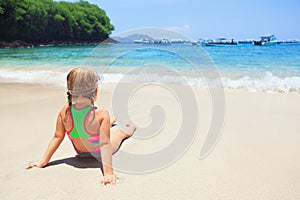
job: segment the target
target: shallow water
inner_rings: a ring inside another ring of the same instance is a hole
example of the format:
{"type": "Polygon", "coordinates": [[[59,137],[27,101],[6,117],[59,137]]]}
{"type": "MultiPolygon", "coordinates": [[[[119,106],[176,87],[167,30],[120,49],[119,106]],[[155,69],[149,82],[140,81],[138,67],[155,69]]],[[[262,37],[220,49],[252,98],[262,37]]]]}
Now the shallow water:
{"type": "Polygon", "coordinates": [[[155,81],[159,80],[165,82],[180,82],[182,77],[190,84],[205,87],[207,82],[206,77],[210,80],[217,78],[221,78],[224,88],[244,88],[251,91],[278,91],[283,92],[300,91],[300,45],[285,45],[269,46],[265,47],[261,46],[244,45],[230,46],[214,46],[210,47],[194,46],[186,44],[180,45],[153,45],[131,44],[113,44],[111,45],[97,45],[54,47],[23,48],[17,49],[0,49],[0,82],[8,82],[37,83],[59,85],[64,86],[66,74],[71,68],[78,66],[86,66],[91,67],[105,78],[102,81],[107,82],[117,83],[127,74],[127,81],[155,81]]]}

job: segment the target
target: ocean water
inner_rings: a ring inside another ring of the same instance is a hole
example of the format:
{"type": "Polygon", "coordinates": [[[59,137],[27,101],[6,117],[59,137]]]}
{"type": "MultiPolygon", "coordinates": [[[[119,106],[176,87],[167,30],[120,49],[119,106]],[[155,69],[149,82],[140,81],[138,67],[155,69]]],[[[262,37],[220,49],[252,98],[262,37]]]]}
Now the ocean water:
{"type": "Polygon", "coordinates": [[[11,49],[0,49],[0,82],[36,83],[60,86],[64,87],[66,74],[71,68],[79,66],[88,67],[92,68],[100,74],[104,82],[113,83],[117,83],[127,77],[126,81],[137,81],[141,82],[150,81],[154,82],[158,80],[166,82],[180,82],[182,77],[186,80],[188,84],[203,87],[207,87],[207,82],[219,78],[222,82],[224,88],[242,88],[249,91],[282,92],[286,93],[293,92],[300,92],[300,45],[292,44],[294,45],[260,46],[245,45],[229,46],[214,46],[210,47],[194,46],[186,44],[178,45],[155,45],[133,44],[107,44],[103,45],[70,46],[58,47],[46,47],[11,49]]]}

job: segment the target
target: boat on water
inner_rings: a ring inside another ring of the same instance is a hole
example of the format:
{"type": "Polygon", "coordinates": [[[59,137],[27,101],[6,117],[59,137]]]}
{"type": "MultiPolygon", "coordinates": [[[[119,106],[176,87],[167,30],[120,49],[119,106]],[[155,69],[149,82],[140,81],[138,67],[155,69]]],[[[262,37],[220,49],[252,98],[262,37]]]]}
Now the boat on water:
{"type": "Polygon", "coordinates": [[[259,41],[254,41],[253,44],[259,46],[272,46],[277,44],[277,41],[275,36],[273,35],[263,35],[265,36],[261,36],[259,41]]]}
{"type": "Polygon", "coordinates": [[[134,43],[139,44],[148,44],[152,42],[148,39],[141,39],[139,40],[134,40],[134,43]]]}
{"type": "Polygon", "coordinates": [[[139,44],[171,44],[170,40],[168,39],[162,38],[164,39],[152,39],[154,40],[146,39],[134,40],[134,43],[139,44]]]}
{"type": "Polygon", "coordinates": [[[210,46],[223,45],[236,45],[239,43],[232,38],[219,38],[215,40],[209,40],[204,42],[203,44],[206,46],[210,46]]]}
{"type": "Polygon", "coordinates": [[[170,39],[170,43],[175,44],[183,44],[185,41],[186,40],[180,39],[170,39]]]}
{"type": "Polygon", "coordinates": [[[156,38],[155,40],[154,38],[154,44],[171,44],[171,41],[169,39],[165,38],[160,39],[156,38]]]}
{"type": "Polygon", "coordinates": [[[238,44],[247,45],[253,45],[253,42],[256,40],[252,39],[247,39],[245,40],[240,40],[239,39],[238,44]]]}

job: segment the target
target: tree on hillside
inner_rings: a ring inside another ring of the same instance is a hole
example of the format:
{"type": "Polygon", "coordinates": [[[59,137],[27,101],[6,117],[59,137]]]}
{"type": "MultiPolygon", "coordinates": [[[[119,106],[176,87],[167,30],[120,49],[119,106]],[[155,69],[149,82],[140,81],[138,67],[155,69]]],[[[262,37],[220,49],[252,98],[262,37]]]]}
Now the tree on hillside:
{"type": "Polygon", "coordinates": [[[52,0],[0,0],[0,40],[10,41],[21,40],[28,42],[35,42],[68,41],[74,41],[78,42],[83,41],[100,41],[105,40],[114,28],[104,10],[100,9],[97,5],[91,4],[86,1],[81,0],[75,3],[67,2],[56,2],[52,0]]]}

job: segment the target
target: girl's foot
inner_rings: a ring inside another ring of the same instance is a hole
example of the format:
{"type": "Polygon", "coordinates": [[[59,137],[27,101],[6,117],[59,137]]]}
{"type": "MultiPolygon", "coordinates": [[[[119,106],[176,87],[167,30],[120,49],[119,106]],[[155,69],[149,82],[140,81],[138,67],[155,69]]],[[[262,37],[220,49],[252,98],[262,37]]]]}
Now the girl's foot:
{"type": "Polygon", "coordinates": [[[126,123],[124,129],[122,126],[123,130],[123,133],[124,131],[125,135],[124,139],[126,139],[132,136],[136,130],[136,126],[133,124],[126,123]]]}
{"type": "Polygon", "coordinates": [[[114,148],[114,153],[118,151],[121,145],[124,141],[132,136],[136,130],[136,129],[135,125],[128,123],[123,126],[118,128],[119,129],[111,133],[111,142],[115,149],[114,148]]]}

